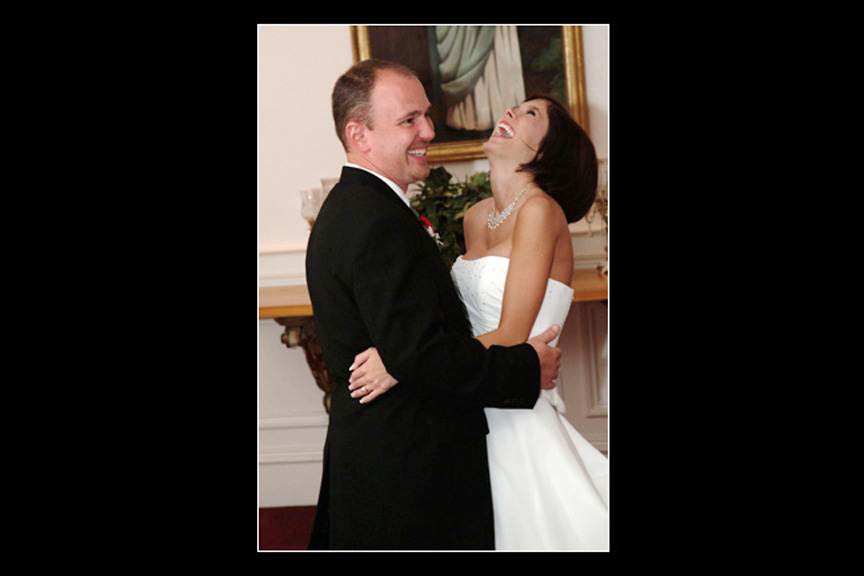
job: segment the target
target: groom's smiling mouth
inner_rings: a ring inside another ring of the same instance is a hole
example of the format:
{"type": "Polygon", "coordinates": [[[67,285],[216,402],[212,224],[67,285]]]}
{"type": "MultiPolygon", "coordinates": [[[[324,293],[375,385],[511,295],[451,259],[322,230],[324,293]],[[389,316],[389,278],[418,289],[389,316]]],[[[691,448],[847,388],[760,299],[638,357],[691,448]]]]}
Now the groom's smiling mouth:
{"type": "Polygon", "coordinates": [[[424,148],[412,149],[408,149],[408,154],[415,157],[425,157],[427,153],[427,149],[425,146],[424,148]]]}

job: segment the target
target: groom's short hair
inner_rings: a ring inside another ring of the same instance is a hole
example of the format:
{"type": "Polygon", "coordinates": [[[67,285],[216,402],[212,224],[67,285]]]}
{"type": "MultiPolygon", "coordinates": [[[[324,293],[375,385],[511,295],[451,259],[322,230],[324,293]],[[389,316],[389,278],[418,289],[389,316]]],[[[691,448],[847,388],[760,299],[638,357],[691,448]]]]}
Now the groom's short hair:
{"type": "Polygon", "coordinates": [[[415,72],[405,66],[395,62],[379,59],[370,59],[356,63],[336,81],[332,95],[332,108],[336,132],[346,151],[348,147],[345,135],[345,129],[349,121],[355,121],[372,128],[371,96],[379,70],[389,70],[405,76],[417,77],[415,72]]]}

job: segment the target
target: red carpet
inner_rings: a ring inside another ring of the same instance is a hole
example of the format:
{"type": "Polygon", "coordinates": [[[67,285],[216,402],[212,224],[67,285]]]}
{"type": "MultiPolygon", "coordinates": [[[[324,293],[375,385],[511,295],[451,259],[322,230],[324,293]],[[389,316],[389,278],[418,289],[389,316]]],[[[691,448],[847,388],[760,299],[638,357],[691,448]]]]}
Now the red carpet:
{"type": "Polygon", "coordinates": [[[316,506],[296,507],[259,508],[259,550],[306,550],[314,519],[316,506]]]}

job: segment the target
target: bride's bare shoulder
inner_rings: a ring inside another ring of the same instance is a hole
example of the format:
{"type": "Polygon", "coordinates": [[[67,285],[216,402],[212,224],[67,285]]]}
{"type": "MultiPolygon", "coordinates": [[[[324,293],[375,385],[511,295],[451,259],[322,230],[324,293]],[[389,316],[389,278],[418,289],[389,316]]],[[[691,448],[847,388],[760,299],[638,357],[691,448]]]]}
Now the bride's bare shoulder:
{"type": "Polygon", "coordinates": [[[466,213],[465,218],[468,219],[476,219],[480,215],[484,216],[491,208],[493,200],[493,197],[487,197],[477,202],[470,207],[466,213]]]}
{"type": "Polygon", "coordinates": [[[487,215],[492,207],[493,198],[489,197],[479,201],[471,206],[466,213],[464,217],[464,221],[467,226],[472,227],[476,226],[480,223],[484,222],[487,215]]]}
{"type": "Polygon", "coordinates": [[[557,230],[562,226],[567,227],[566,218],[562,209],[556,201],[544,193],[529,198],[520,209],[518,213],[517,228],[535,228],[543,230],[557,230]]]}

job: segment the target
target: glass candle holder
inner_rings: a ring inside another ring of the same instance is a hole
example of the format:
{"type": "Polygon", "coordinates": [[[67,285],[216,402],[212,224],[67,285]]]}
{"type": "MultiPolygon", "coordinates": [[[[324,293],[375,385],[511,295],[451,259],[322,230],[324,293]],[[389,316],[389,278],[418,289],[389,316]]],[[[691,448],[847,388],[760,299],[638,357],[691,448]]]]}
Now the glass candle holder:
{"type": "Polygon", "coordinates": [[[317,216],[321,203],[321,190],[316,188],[305,190],[300,190],[301,202],[301,215],[309,224],[311,230],[317,216]]]}

